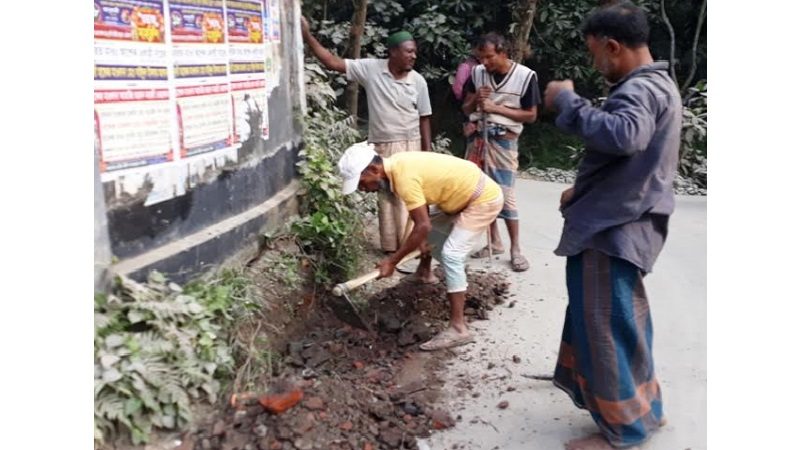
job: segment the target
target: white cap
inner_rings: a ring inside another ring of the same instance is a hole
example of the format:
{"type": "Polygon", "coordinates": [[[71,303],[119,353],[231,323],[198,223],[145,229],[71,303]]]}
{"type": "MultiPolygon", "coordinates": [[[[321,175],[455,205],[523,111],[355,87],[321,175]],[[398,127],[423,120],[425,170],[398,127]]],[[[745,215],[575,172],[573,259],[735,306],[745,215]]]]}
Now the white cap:
{"type": "Polygon", "coordinates": [[[343,179],[342,193],[346,195],[352,193],[357,189],[362,171],[369,165],[377,154],[375,153],[373,144],[368,144],[367,140],[353,145],[346,150],[339,160],[338,164],[340,175],[343,179]]]}

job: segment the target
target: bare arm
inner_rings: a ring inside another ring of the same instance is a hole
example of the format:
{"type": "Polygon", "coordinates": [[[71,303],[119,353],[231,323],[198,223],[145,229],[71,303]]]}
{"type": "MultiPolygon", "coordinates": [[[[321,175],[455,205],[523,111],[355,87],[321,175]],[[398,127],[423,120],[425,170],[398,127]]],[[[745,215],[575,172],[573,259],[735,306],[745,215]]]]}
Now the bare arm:
{"type": "Polygon", "coordinates": [[[396,265],[407,255],[427,242],[428,235],[432,228],[432,225],[429,218],[427,205],[423,205],[409,212],[409,220],[414,220],[414,226],[410,234],[402,245],[394,254],[380,261],[377,265],[380,270],[380,278],[391,276],[394,272],[396,265]]]}
{"type": "Polygon", "coordinates": [[[429,151],[432,149],[431,144],[431,135],[430,116],[421,116],[419,119],[420,132],[421,140],[421,151],[429,151]]]}
{"type": "Polygon", "coordinates": [[[326,68],[342,73],[346,73],[346,65],[343,59],[335,55],[325,48],[319,42],[311,33],[306,19],[302,16],[301,21],[301,25],[303,38],[314,54],[326,68]]]}

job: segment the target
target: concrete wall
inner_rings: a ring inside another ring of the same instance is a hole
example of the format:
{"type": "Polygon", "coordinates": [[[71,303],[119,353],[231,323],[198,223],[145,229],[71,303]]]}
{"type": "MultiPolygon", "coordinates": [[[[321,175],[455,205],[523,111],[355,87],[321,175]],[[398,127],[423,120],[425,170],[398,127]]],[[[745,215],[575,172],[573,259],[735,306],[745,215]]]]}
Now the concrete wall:
{"type": "Polygon", "coordinates": [[[299,1],[281,0],[281,62],[279,84],[268,97],[269,139],[256,138],[244,142],[233,157],[210,154],[189,158],[185,161],[157,164],[146,170],[127,171],[118,176],[106,176],[101,183],[96,175],[95,222],[96,288],[98,288],[98,272],[105,270],[110,254],[116,259],[110,271],[141,279],[152,269],[160,270],[177,282],[182,282],[235,256],[246,258],[248,253],[255,253],[261,233],[280,227],[297,209],[296,192],[299,185],[295,166],[302,143],[300,124],[294,118],[301,116],[304,103],[302,68],[302,41],[299,32],[299,1]]]}

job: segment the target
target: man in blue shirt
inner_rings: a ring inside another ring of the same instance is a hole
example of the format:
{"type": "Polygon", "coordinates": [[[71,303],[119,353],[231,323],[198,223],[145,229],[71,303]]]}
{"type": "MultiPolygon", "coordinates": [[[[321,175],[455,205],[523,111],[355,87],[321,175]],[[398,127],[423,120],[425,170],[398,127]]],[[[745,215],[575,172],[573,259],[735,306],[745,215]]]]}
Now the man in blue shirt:
{"type": "Polygon", "coordinates": [[[555,253],[567,257],[567,282],[569,299],[554,383],[568,394],[578,407],[588,410],[603,434],[567,443],[568,449],[593,449],[634,446],[644,441],[664,422],[660,387],[655,375],[652,351],[653,327],[642,277],[651,271],[666,239],[669,216],[674,211],[673,179],[677,169],[682,113],[681,98],[664,62],[654,62],[648,47],[649,27],[645,13],[627,1],[594,10],[584,23],[582,31],[595,66],[611,84],[608,98],[600,108],[592,107],[589,101],[577,95],[570,80],[549,82],[545,92],[545,107],[558,110],[556,125],[563,130],[583,138],[587,152],[579,166],[575,184],[561,195],[561,210],[565,221],[561,239],[555,253]]]}

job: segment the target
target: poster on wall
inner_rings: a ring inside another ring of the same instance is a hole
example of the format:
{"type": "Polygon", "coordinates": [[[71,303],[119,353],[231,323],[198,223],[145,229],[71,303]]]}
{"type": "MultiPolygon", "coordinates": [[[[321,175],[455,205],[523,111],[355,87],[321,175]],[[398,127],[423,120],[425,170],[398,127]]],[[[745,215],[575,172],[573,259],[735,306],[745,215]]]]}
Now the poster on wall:
{"type": "Polygon", "coordinates": [[[282,44],[279,42],[273,41],[273,76],[275,79],[276,86],[280,84],[281,73],[282,67],[282,44]]]}
{"type": "Polygon", "coordinates": [[[127,168],[162,163],[173,160],[173,153],[170,128],[171,116],[167,67],[168,63],[163,4],[162,0],[95,0],[94,5],[94,113],[95,145],[100,157],[100,171],[104,173],[127,168]]]}
{"type": "Polygon", "coordinates": [[[271,40],[277,42],[281,42],[281,15],[280,0],[269,0],[271,13],[270,15],[271,19],[271,40]]]}
{"type": "Polygon", "coordinates": [[[273,48],[272,43],[268,41],[269,42],[265,42],[264,48],[265,52],[265,74],[266,80],[267,90],[269,93],[276,84],[275,75],[273,72],[273,48]]]}
{"type": "Polygon", "coordinates": [[[234,138],[236,143],[240,143],[257,136],[261,136],[265,139],[269,139],[268,108],[266,89],[266,80],[231,81],[234,124],[236,131],[234,138]]]}
{"type": "Polygon", "coordinates": [[[229,49],[232,116],[234,127],[234,142],[238,143],[257,136],[268,137],[268,119],[266,95],[264,16],[262,0],[225,0],[229,49]]]}
{"type": "Polygon", "coordinates": [[[264,38],[265,42],[270,42],[272,34],[271,30],[272,26],[271,11],[271,0],[262,0],[263,16],[263,24],[264,38]]]}
{"type": "Polygon", "coordinates": [[[231,146],[233,142],[230,97],[230,86],[228,76],[228,50],[225,37],[225,26],[222,0],[169,0],[169,19],[171,28],[172,52],[177,103],[176,108],[181,158],[222,149],[231,146]]]}
{"type": "Polygon", "coordinates": [[[281,36],[280,27],[280,2],[272,0],[262,0],[264,9],[265,63],[265,68],[267,91],[269,96],[272,90],[279,85],[280,80],[279,75],[280,70],[278,58],[280,57],[280,40],[281,36]]]}

